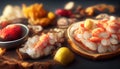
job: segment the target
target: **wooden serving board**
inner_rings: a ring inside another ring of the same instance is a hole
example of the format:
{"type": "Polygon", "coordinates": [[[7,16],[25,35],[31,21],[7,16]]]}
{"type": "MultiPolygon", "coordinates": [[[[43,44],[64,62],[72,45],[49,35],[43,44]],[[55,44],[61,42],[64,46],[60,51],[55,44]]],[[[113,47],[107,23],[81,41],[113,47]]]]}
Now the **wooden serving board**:
{"type": "Polygon", "coordinates": [[[120,54],[120,49],[117,50],[113,52],[105,53],[101,54],[95,53],[92,52],[87,50],[82,46],[84,44],[77,42],[78,41],[74,40],[73,35],[74,30],[78,28],[80,23],[83,23],[81,22],[77,22],[79,23],[75,23],[68,27],[70,28],[67,29],[68,43],[69,43],[71,48],[72,48],[73,51],[82,56],[88,58],[95,60],[106,59],[111,58],[120,54]]]}

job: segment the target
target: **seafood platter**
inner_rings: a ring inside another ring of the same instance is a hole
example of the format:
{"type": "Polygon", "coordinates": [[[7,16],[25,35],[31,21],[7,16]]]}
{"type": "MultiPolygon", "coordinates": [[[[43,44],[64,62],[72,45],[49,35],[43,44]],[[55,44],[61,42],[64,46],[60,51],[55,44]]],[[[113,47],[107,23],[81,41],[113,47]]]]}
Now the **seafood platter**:
{"type": "Polygon", "coordinates": [[[76,55],[77,55],[86,59],[95,60],[104,60],[108,59],[113,58],[116,56],[120,55],[120,19],[119,15],[115,15],[117,10],[120,8],[116,7],[115,5],[102,3],[89,6],[87,6],[77,5],[75,1],[70,1],[65,3],[64,7],[60,8],[55,8],[54,12],[50,10],[45,8],[46,4],[40,3],[33,3],[28,5],[28,4],[23,3],[20,5],[15,5],[9,4],[5,5],[0,16],[0,69],[48,69],[53,68],[57,65],[60,65],[64,67],[68,67],[74,63],[77,62],[76,59],[76,55]]]}

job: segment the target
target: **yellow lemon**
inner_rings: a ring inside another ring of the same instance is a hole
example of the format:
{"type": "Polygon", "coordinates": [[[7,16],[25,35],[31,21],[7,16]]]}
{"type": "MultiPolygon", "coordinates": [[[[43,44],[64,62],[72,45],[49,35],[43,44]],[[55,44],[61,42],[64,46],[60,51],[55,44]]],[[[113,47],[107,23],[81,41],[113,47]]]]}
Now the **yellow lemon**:
{"type": "Polygon", "coordinates": [[[74,54],[66,47],[61,47],[56,53],[54,57],[54,61],[55,60],[63,65],[67,65],[68,64],[74,60],[74,54]]]}
{"type": "Polygon", "coordinates": [[[85,22],[84,27],[87,29],[92,29],[93,25],[93,21],[90,19],[86,19],[85,22]]]}
{"type": "Polygon", "coordinates": [[[55,14],[52,12],[48,12],[48,18],[50,19],[54,19],[55,18],[55,14]]]}

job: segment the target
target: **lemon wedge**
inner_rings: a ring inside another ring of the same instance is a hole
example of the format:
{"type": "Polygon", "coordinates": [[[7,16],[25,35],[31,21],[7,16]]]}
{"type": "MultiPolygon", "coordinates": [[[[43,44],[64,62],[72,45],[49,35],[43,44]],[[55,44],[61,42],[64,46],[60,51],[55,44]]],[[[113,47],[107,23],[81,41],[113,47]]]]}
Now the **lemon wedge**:
{"type": "Polygon", "coordinates": [[[63,65],[67,65],[68,64],[74,60],[74,54],[66,47],[62,47],[59,49],[58,50],[55,55],[54,57],[54,61],[55,60],[63,65]]]}
{"type": "Polygon", "coordinates": [[[91,19],[87,19],[86,18],[85,23],[84,25],[86,29],[92,29],[93,25],[93,21],[91,19]]]}

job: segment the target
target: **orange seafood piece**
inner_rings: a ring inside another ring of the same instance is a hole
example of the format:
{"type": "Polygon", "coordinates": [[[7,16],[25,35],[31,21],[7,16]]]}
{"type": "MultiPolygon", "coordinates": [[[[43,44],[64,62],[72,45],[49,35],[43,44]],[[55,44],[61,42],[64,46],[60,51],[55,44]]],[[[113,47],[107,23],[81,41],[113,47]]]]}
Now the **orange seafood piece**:
{"type": "Polygon", "coordinates": [[[108,25],[108,20],[107,19],[105,20],[100,20],[97,25],[99,27],[106,28],[108,25]]]}
{"type": "Polygon", "coordinates": [[[89,40],[93,42],[100,42],[101,40],[101,38],[97,37],[91,37],[89,40]]]}
{"type": "Polygon", "coordinates": [[[30,24],[35,25],[47,26],[48,24],[52,23],[53,19],[54,21],[55,15],[53,12],[48,12],[48,11],[44,9],[43,4],[41,4],[35,3],[35,4],[28,6],[27,6],[24,4],[23,3],[22,9],[23,13],[26,18],[28,18],[30,24]]]}
{"type": "Polygon", "coordinates": [[[98,36],[100,33],[105,31],[105,29],[101,28],[96,28],[92,30],[92,35],[94,36],[98,36]]]}
{"type": "Polygon", "coordinates": [[[43,8],[43,4],[37,4],[37,3],[30,6],[27,7],[24,3],[22,7],[24,8],[22,9],[25,16],[26,17],[31,18],[35,18],[33,19],[40,17],[45,17],[43,16],[47,15],[47,11],[44,9],[43,8]]]}
{"type": "Polygon", "coordinates": [[[38,42],[36,43],[35,48],[36,49],[43,48],[47,47],[46,46],[49,42],[49,36],[46,34],[42,34],[42,36],[40,37],[38,42]]]}

